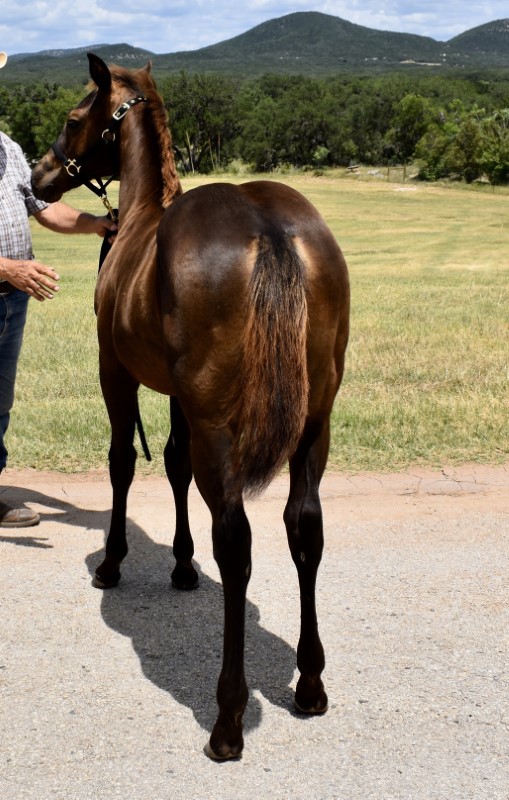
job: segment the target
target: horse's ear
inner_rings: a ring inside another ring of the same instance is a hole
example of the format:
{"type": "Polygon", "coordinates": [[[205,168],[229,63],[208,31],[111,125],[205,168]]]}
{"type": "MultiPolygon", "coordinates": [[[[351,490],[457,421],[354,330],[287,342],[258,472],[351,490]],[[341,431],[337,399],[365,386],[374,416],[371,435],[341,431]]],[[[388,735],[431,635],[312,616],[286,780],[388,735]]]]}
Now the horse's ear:
{"type": "Polygon", "coordinates": [[[150,74],[152,70],[152,62],[150,59],[145,66],[144,68],[147,73],[150,74]]]}
{"type": "Polygon", "coordinates": [[[111,86],[112,80],[110,71],[105,62],[100,58],[92,53],[88,53],[90,76],[101,92],[109,93],[111,90],[111,86]]]}

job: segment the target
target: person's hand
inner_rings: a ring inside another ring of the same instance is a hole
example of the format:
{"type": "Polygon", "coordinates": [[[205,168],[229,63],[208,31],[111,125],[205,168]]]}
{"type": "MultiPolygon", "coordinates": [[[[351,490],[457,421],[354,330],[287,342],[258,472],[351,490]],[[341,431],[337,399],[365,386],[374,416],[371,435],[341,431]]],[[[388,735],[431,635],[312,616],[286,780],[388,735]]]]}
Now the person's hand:
{"type": "Polygon", "coordinates": [[[55,293],[59,292],[59,287],[56,282],[59,280],[59,276],[52,268],[34,260],[14,260],[6,259],[0,265],[0,274],[2,280],[6,280],[14,286],[39,301],[43,301],[46,299],[52,299],[55,293]]]}
{"type": "Polygon", "coordinates": [[[118,229],[118,225],[107,216],[101,216],[99,217],[95,217],[95,232],[100,236],[104,238],[108,236],[108,241],[112,244],[115,240],[118,229]]]}

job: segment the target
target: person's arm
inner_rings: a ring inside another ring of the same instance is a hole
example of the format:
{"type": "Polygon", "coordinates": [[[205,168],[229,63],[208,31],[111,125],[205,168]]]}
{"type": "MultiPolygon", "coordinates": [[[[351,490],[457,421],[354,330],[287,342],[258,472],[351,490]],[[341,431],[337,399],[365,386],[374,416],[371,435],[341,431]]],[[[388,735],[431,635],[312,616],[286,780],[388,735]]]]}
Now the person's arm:
{"type": "Polygon", "coordinates": [[[49,205],[44,209],[34,214],[38,222],[45,227],[57,233],[84,234],[95,233],[102,237],[110,233],[115,233],[118,227],[107,216],[95,216],[86,212],[82,212],[61,202],[56,202],[49,205]]]}
{"type": "MultiPolygon", "coordinates": [[[[59,276],[54,269],[35,260],[19,260],[0,257],[0,280],[6,280],[14,286],[40,301],[53,298],[54,294],[60,290],[57,284],[59,276]]],[[[48,205],[45,209],[34,212],[34,216],[41,225],[55,232],[64,233],[95,233],[103,237],[109,233],[115,234],[117,226],[105,216],[99,217],[77,210],[60,202],[48,205]]]]}

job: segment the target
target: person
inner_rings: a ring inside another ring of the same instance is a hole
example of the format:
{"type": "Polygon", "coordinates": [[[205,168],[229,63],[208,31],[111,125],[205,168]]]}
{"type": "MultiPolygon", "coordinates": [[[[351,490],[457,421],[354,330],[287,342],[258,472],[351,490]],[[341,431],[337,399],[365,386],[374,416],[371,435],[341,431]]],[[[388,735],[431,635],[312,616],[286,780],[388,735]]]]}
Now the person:
{"type": "MultiPolygon", "coordinates": [[[[59,290],[59,277],[54,269],[34,259],[29,221],[29,216],[33,215],[38,223],[53,231],[63,233],[95,233],[102,237],[115,235],[116,226],[109,218],[85,213],[60,202],[50,204],[37,200],[32,193],[30,168],[19,145],[0,130],[0,473],[6,467],[8,454],[4,440],[9,423],[14,397],[15,382],[29,299],[41,301],[52,299],[59,290]]],[[[24,527],[39,524],[39,515],[28,507],[15,508],[5,503],[1,498],[0,503],[0,528],[24,527]]],[[[7,61],[6,54],[0,51],[0,69],[7,61]]]]}

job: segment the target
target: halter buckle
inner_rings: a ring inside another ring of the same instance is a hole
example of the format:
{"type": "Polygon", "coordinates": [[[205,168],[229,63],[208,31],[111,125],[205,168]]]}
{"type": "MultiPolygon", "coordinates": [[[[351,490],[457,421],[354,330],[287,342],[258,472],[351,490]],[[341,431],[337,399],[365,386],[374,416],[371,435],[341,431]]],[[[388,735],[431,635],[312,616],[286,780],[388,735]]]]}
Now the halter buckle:
{"type": "Polygon", "coordinates": [[[76,177],[79,173],[81,169],[81,165],[77,165],[76,159],[68,159],[64,162],[64,166],[67,172],[70,177],[76,177]],[[71,171],[75,168],[76,172],[71,171]]]}
{"type": "Polygon", "coordinates": [[[120,121],[127,113],[130,109],[132,104],[128,103],[129,102],[124,102],[117,108],[115,112],[113,112],[112,116],[115,121],[120,121]]]}

